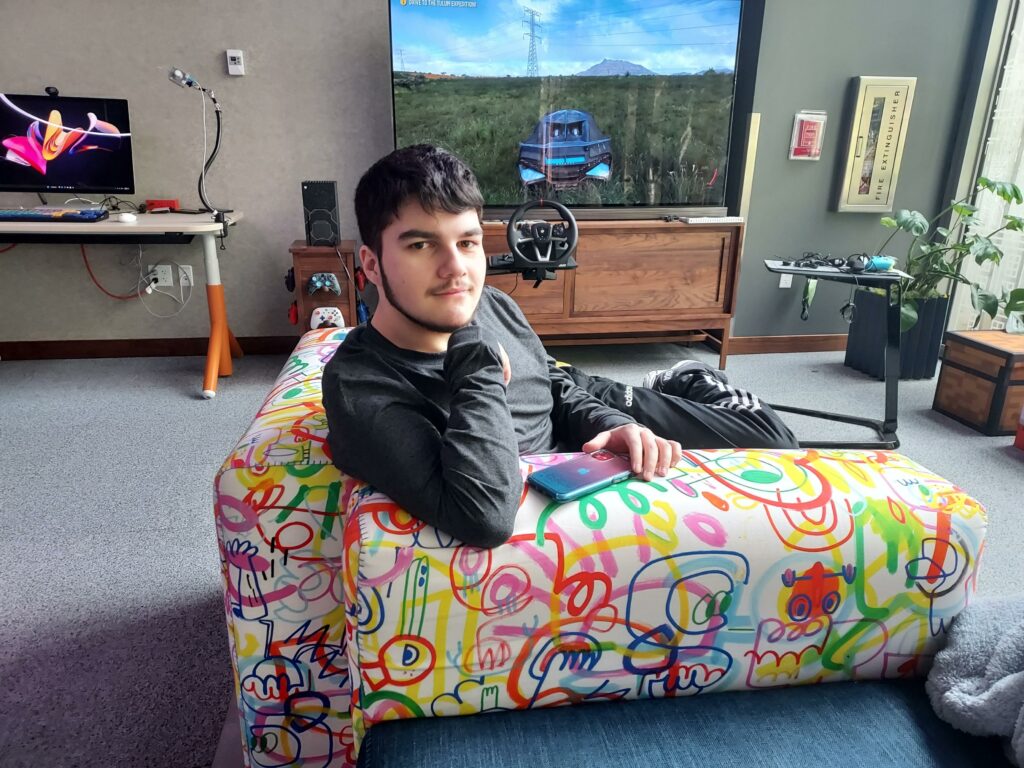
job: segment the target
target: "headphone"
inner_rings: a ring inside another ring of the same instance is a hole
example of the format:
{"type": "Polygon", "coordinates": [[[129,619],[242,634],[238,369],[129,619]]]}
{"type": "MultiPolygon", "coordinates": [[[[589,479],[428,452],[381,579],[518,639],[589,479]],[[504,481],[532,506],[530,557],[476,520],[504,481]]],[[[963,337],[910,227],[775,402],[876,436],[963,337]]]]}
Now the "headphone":
{"type": "Polygon", "coordinates": [[[871,261],[870,257],[865,253],[857,253],[852,255],[846,260],[845,265],[848,270],[853,273],[860,273],[865,271],[868,267],[871,261]]]}

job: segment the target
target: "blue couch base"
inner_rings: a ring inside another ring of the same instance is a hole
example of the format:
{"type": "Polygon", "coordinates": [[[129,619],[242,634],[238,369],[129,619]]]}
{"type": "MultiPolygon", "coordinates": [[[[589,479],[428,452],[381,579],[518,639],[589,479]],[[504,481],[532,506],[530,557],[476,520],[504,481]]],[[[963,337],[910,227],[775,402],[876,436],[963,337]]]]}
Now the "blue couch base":
{"type": "Polygon", "coordinates": [[[968,736],[938,719],[931,708],[921,680],[828,684],[750,692],[719,693],[694,697],[635,701],[456,717],[390,721],[369,729],[359,759],[359,768],[636,768],[728,765],[749,767],[843,766],[847,768],[1009,766],[998,740],[968,736]]]}

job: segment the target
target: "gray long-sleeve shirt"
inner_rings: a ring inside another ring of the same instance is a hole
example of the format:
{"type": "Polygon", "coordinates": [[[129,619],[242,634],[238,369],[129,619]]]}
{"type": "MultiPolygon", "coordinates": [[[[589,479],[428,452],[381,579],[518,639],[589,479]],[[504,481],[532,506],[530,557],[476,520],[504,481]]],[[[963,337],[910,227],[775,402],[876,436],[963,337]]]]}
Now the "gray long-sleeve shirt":
{"type": "Polygon", "coordinates": [[[473,546],[492,547],[504,542],[510,536],[522,488],[518,458],[519,454],[548,452],[563,447],[574,451],[599,432],[634,421],[628,416],[607,406],[575,384],[569,376],[557,368],[514,301],[499,290],[485,286],[473,323],[452,333],[447,353],[424,353],[398,348],[368,324],[351,331],[323,372],[323,397],[330,430],[328,441],[334,462],[341,470],[376,487],[415,516],[473,546]],[[498,343],[507,351],[512,373],[507,390],[504,385],[498,343]]]}

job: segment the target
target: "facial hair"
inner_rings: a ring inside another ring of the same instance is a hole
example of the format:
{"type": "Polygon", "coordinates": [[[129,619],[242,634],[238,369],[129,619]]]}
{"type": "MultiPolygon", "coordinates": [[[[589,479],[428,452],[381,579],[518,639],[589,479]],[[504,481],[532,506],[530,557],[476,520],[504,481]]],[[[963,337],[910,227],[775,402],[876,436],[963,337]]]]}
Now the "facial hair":
{"type": "Polygon", "coordinates": [[[391,305],[410,322],[432,332],[439,333],[452,333],[462,327],[462,325],[442,325],[420,317],[418,317],[401,305],[391,287],[382,263],[379,263],[379,269],[381,276],[383,293],[391,305]]]}

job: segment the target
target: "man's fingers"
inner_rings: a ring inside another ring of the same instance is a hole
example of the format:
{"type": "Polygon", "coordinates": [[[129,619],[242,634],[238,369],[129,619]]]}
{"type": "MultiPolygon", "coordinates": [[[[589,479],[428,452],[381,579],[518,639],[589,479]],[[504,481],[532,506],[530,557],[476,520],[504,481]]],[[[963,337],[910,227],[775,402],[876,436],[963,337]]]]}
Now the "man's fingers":
{"type": "Polygon", "coordinates": [[[671,446],[671,459],[670,466],[675,466],[681,461],[682,455],[682,450],[681,445],[678,441],[671,440],[669,442],[671,446]]]}
{"type": "Polygon", "coordinates": [[[665,476],[672,461],[672,447],[671,442],[662,438],[657,438],[658,448],[658,460],[656,469],[656,473],[661,476],[665,476]]]}
{"type": "Polygon", "coordinates": [[[643,456],[642,476],[645,481],[649,481],[653,479],[655,471],[659,458],[659,452],[658,439],[649,429],[640,428],[640,439],[642,444],[643,456]]]}
{"type": "Polygon", "coordinates": [[[638,476],[642,475],[643,469],[643,444],[640,437],[640,431],[631,425],[631,428],[623,430],[622,434],[625,441],[630,459],[632,473],[638,476]]]}
{"type": "Polygon", "coordinates": [[[588,453],[604,448],[608,442],[611,434],[610,431],[604,431],[597,435],[581,447],[581,451],[588,453]]]}

